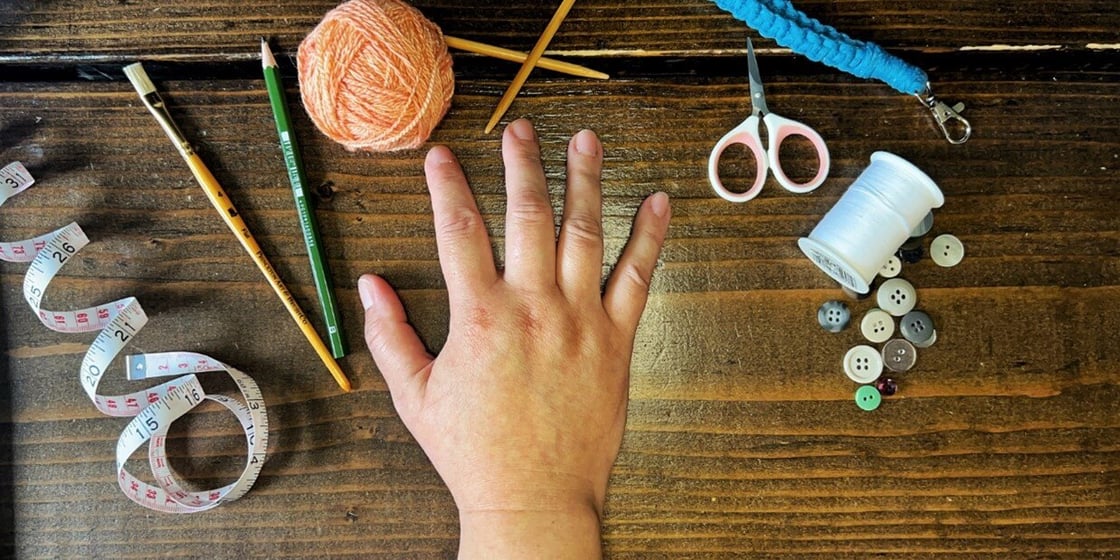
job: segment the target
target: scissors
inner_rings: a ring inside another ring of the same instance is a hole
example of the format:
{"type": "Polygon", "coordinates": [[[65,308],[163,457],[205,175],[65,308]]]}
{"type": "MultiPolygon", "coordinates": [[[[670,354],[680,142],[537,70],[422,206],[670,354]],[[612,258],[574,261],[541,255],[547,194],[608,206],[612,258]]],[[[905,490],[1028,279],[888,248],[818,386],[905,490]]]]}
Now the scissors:
{"type": "Polygon", "coordinates": [[[752,44],[748,38],[747,43],[752,114],[743,122],[725,134],[716,144],[709,158],[708,175],[713,188],[720,197],[732,202],[746,202],[757,196],[765,182],[768,169],[773,170],[777,182],[787,190],[796,193],[807,193],[821,185],[826,178],[830,165],[829,152],[822,137],[813,129],[802,123],[771,113],[766,106],[765,96],[752,44]],[[719,176],[719,161],[726,148],[734,144],[742,144],[751,151],[756,161],[757,169],[755,181],[751,188],[741,193],[733,192],[724,187],[719,176]],[[807,139],[816,149],[819,166],[815,177],[805,183],[795,183],[784,173],[779,160],[780,145],[789,136],[801,136],[807,139]],[[760,121],[766,124],[769,150],[763,148],[759,131],[760,121]]]}

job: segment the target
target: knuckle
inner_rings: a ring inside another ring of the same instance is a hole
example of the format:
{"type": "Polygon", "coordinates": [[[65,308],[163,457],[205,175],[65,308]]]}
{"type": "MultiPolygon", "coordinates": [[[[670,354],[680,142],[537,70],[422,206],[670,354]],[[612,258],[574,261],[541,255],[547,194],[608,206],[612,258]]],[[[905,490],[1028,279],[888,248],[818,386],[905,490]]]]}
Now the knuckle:
{"type": "Polygon", "coordinates": [[[566,234],[572,242],[585,245],[590,245],[602,243],[603,237],[603,229],[600,221],[589,215],[585,214],[574,214],[565,219],[563,229],[566,234]]]}
{"type": "Polygon", "coordinates": [[[523,141],[522,147],[515,152],[512,156],[513,164],[519,167],[538,169],[543,167],[542,162],[542,158],[539,150],[533,141],[523,141]]]}
{"type": "Polygon", "coordinates": [[[647,292],[650,288],[652,275],[652,269],[635,263],[628,263],[620,271],[624,280],[642,290],[647,292]]]}
{"type": "Polygon", "coordinates": [[[530,195],[522,197],[516,201],[511,203],[508,214],[508,219],[518,223],[529,224],[535,224],[543,222],[552,222],[553,218],[552,209],[551,205],[544,196],[530,195]]]}
{"type": "Polygon", "coordinates": [[[372,317],[366,320],[364,330],[364,339],[368,349],[376,357],[385,355],[389,350],[390,343],[387,337],[387,330],[383,328],[382,320],[372,317]]]}
{"type": "Polygon", "coordinates": [[[468,237],[480,230],[483,226],[481,216],[477,213],[465,208],[458,208],[444,214],[437,220],[436,227],[436,234],[441,237],[451,239],[468,237]]]}

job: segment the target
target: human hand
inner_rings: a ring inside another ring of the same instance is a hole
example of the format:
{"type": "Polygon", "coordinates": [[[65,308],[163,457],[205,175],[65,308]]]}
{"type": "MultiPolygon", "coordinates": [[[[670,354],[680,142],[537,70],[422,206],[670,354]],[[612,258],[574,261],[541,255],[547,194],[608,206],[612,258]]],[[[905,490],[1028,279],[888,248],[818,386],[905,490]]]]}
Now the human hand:
{"type": "Polygon", "coordinates": [[[432,200],[438,250],[450,302],[450,327],[447,341],[437,357],[430,356],[408,322],[402,304],[390,286],[380,277],[368,274],[359,279],[367,345],[390,390],[397,411],[448,486],[459,509],[463,534],[460,556],[470,556],[469,532],[492,533],[493,524],[504,525],[504,537],[524,539],[508,531],[536,523],[582,532],[594,523],[595,550],[609,473],[619,451],[625,422],[630,362],[636,328],[646,303],[649,284],[669,223],[668,196],[654,193],[639,208],[630,240],[605,288],[601,293],[603,251],[600,180],[602,148],[592,131],[580,131],[568,145],[567,196],[558,240],[536,135],[528,120],[510,123],[502,136],[507,195],[505,270],[496,269],[485,227],[460,166],[446,147],[432,148],[424,168],[432,200]]]}

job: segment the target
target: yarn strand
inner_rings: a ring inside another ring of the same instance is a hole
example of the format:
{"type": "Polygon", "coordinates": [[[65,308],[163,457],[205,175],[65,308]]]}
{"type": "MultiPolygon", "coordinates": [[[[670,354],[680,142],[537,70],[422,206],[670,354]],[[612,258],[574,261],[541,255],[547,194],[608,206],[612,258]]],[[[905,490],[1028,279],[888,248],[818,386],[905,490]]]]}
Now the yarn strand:
{"type": "Polygon", "coordinates": [[[762,35],[814,61],[823,63],[858,77],[876,79],[882,81],[901,93],[918,94],[925,90],[928,78],[924,71],[888,53],[877,44],[854,39],[830,26],[826,25],[796,9],[789,0],[712,0],[720,7],[756,30],[762,35]]]}

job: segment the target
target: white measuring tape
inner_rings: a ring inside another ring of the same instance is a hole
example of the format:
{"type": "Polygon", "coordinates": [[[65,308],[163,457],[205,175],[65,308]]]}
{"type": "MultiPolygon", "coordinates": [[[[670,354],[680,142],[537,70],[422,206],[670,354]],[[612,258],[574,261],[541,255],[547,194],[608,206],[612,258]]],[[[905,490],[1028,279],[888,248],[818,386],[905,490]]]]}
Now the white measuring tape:
{"type": "MultiPolygon", "coordinates": [[[[177,376],[155,387],[119,396],[97,395],[97,387],[109,365],[149,319],[134,296],[76,311],[52,311],[42,309],[41,304],[47,286],[63,266],[90,241],[75,222],[49,234],[31,239],[9,243],[0,242],[0,259],[12,262],[32,262],[23,283],[24,298],[45,326],[58,332],[77,333],[101,330],[82,360],[79,377],[81,385],[96,408],[106,415],[134,417],[118,438],[116,457],[117,478],[121,490],[135,502],[154,510],[172,513],[189,513],[207,510],[242,496],[253,486],[263,466],[267,450],[268,426],[265,405],[259,388],[251,378],[236,369],[205,355],[185,352],[156,353],[127,356],[127,379],[138,380],[177,376]],[[231,411],[241,424],[248,443],[247,464],[239,478],[231,484],[213,490],[191,491],[182,487],[166,456],[166,436],[171,423],[205,401],[214,401],[231,411]],[[241,400],[226,395],[205,393],[196,374],[222,371],[228,373],[240,390],[241,400]],[[125,463],[145,442],[149,442],[148,457],[157,486],[141,481],[125,469],[125,463]]],[[[15,162],[0,170],[0,205],[32,185],[35,181],[22,164],[15,162]]]]}

